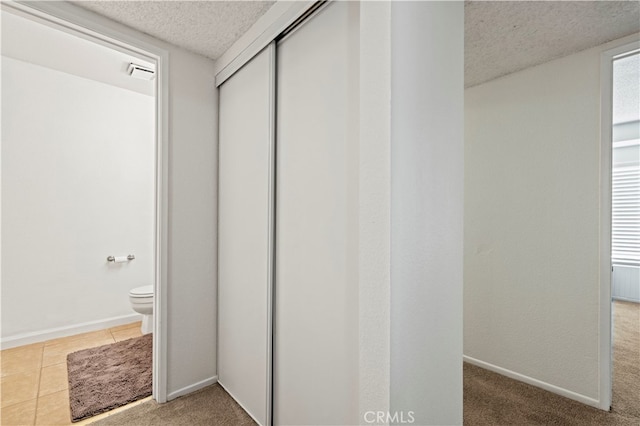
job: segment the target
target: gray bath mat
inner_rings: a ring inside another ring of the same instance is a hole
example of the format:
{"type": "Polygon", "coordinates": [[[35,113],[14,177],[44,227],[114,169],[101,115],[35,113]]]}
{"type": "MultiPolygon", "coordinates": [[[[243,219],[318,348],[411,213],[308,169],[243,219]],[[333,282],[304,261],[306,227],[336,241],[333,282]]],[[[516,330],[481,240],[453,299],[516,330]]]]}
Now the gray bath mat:
{"type": "Polygon", "coordinates": [[[152,333],[142,336],[111,344],[72,353],[67,356],[67,362],[71,416],[73,422],[107,411],[151,395],[152,389],[152,333]]]}

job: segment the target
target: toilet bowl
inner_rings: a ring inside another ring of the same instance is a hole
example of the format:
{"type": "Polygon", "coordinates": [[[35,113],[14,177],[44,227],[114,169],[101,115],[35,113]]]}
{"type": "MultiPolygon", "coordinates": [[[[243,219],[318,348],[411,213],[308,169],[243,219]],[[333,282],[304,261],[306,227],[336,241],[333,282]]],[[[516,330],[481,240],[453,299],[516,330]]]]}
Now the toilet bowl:
{"type": "Polygon", "coordinates": [[[129,293],[129,298],[134,311],[143,315],[141,330],[142,334],[150,334],[153,330],[153,285],[146,285],[148,286],[143,286],[132,289],[129,293]]]}

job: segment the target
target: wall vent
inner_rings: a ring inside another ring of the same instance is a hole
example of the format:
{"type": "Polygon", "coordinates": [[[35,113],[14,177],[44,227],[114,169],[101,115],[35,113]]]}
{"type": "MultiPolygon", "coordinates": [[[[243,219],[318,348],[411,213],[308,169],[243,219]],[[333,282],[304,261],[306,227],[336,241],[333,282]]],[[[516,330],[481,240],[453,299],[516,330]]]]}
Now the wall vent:
{"type": "Polygon", "coordinates": [[[155,77],[155,70],[139,65],[130,63],[128,67],[128,74],[132,77],[145,80],[153,80],[155,77]]]}

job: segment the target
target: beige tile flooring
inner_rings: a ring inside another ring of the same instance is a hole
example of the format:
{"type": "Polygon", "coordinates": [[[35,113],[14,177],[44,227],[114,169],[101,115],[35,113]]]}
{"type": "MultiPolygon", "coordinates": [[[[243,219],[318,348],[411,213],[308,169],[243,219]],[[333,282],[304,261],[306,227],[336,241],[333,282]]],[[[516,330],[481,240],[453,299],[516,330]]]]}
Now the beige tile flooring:
{"type": "MultiPolygon", "coordinates": [[[[67,354],[80,350],[117,342],[141,335],[139,322],[111,328],[8,349],[0,352],[1,363],[0,394],[1,425],[71,425],[69,404],[66,358],[67,354]]],[[[73,424],[78,425],[87,424],[96,420],[98,416],[73,424]]]]}

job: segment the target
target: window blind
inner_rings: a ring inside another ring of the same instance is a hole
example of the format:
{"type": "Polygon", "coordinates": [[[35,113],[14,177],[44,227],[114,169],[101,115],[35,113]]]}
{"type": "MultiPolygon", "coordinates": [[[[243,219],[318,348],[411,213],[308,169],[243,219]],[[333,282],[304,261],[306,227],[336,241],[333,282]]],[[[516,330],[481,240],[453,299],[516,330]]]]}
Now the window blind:
{"type": "Polygon", "coordinates": [[[638,164],[613,167],[612,180],[612,264],[640,266],[640,168],[638,164]]]}

